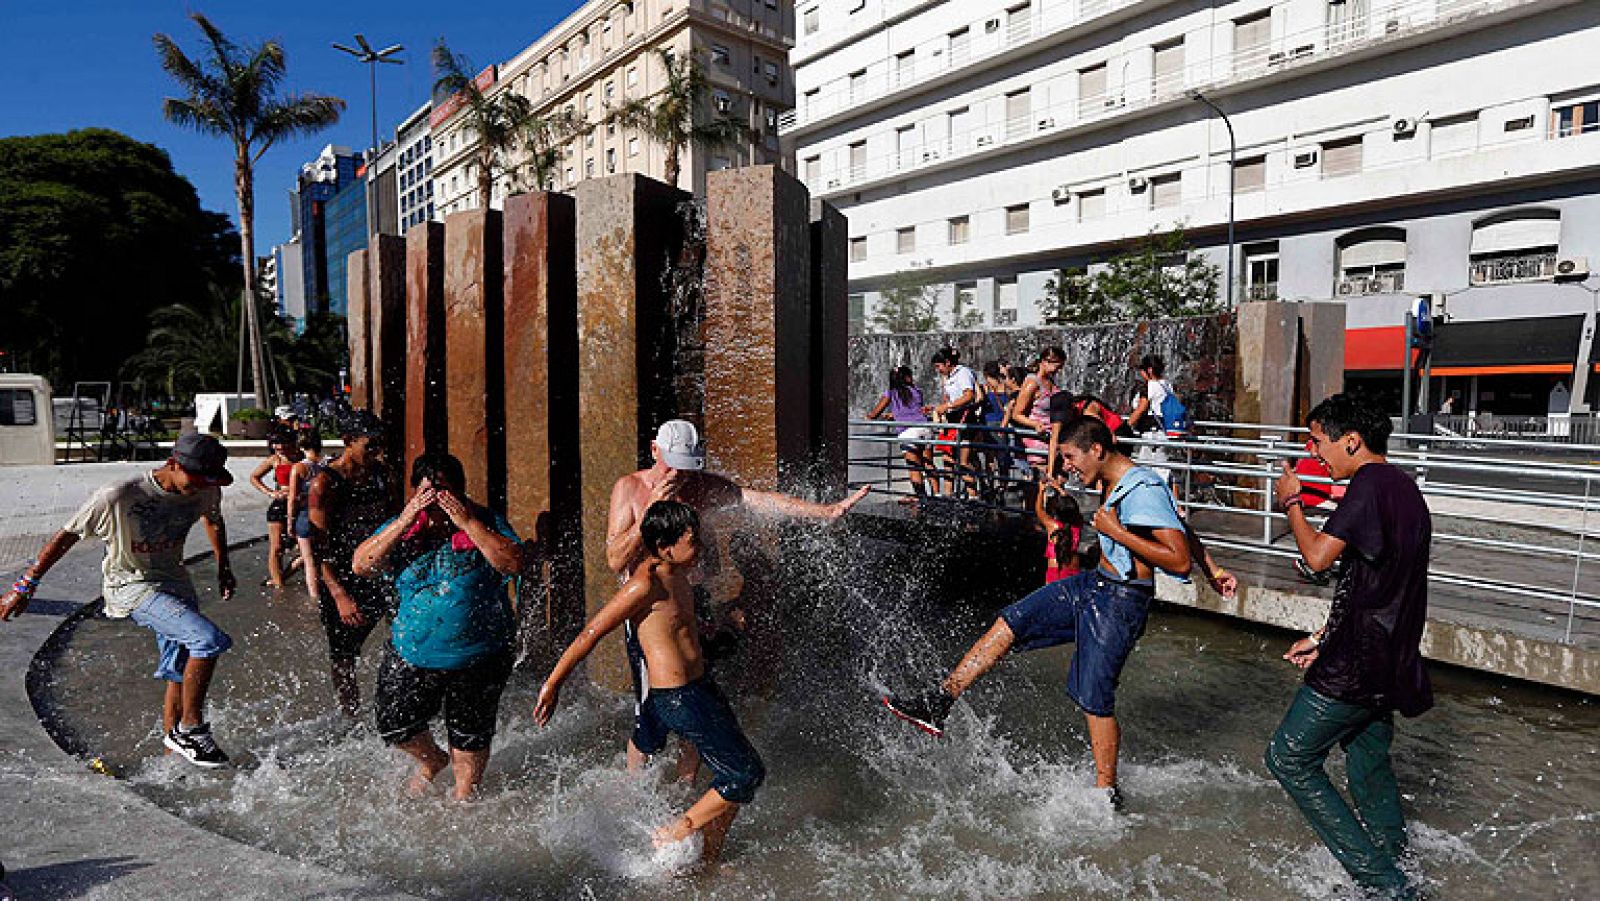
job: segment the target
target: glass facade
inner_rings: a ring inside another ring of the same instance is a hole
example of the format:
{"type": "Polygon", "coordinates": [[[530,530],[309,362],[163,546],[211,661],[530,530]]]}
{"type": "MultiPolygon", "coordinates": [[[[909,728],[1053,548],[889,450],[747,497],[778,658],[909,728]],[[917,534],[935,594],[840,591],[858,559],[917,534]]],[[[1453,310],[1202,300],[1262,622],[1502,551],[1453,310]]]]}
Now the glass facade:
{"type": "Polygon", "coordinates": [[[343,317],[347,309],[347,276],[348,254],[366,248],[368,243],[367,200],[364,181],[352,180],[340,186],[338,192],[326,203],[324,229],[327,264],[327,311],[343,317]]]}

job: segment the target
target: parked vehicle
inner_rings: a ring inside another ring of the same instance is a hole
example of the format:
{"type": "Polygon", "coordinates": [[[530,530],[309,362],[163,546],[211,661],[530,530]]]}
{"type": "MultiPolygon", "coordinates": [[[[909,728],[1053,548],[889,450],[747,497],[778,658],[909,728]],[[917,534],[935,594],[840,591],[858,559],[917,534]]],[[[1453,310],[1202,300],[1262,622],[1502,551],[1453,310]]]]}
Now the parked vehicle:
{"type": "Polygon", "coordinates": [[[29,374],[0,373],[0,465],[53,465],[55,461],[55,427],[50,384],[43,377],[29,374]]]}

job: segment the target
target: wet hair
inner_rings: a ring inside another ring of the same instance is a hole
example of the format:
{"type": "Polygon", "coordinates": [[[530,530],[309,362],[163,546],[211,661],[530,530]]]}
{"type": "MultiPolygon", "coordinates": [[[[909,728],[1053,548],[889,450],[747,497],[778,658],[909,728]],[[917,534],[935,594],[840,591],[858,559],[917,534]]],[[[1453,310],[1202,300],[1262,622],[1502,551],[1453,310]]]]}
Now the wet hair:
{"type": "Polygon", "coordinates": [[[1077,551],[1071,532],[1072,526],[1082,526],[1084,520],[1076,499],[1066,490],[1047,492],[1044,502],[1044,512],[1063,526],[1057,531],[1053,541],[1054,555],[1059,565],[1077,551]]]}
{"type": "Polygon", "coordinates": [[[466,480],[463,464],[455,456],[441,452],[428,452],[420,455],[413,461],[410,483],[413,488],[418,487],[423,479],[428,479],[437,487],[440,482],[446,483],[464,492],[466,480]]]}
{"type": "Polygon", "coordinates": [[[911,404],[915,399],[912,394],[915,382],[915,376],[910,367],[903,365],[890,370],[889,377],[889,389],[902,404],[911,404]]]}
{"type": "Polygon", "coordinates": [[[267,446],[269,450],[281,445],[285,445],[292,449],[296,446],[296,441],[293,433],[285,429],[279,429],[271,432],[267,439],[267,446]]]}
{"type": "Polygon", "coordinates": [[[1019,385],[1024,382],[1029,374],[1028,367],[1020,364],[1009,367],[1007,375],[1019,385]]]}
{"type": "Polygon", "coordinates": [[[959,354],[957,350],[949,346],[945,346],[936,351],[932,357],[932,363],[937,365],[943,363],[954,365],[959,362],[959,354]]]}
{"type": "Polygon", "coordinates": [[[1060,441],[1065,444],[1069,444],[1081,450],[1086,450],[1097,444],[1109,454],[1116,450],[1115,441],[1110,430],[1104,422],[1097,417],[1087,416],[1078,416],[1066,422],[1061,430],[1060,441]]]}
{"type": "Polygon", "coordinates": [[[653,502],[646,511],[639,525],[640,537],[647,551],[653,555],[659,555],[662,550],[675,544],[689,531],[699,531],[699,518],[694,509],[679,501],[671,500],[653,502]]]}
{"type": "Polygon", "coordinates": [[[1066,355],[1064,349],[1058,346],[1044,348],[1040,353],[1040,361],[1047,360],[1064,363],[1066,360],[1066,355]]]}
{"type": "Polygon", "coordinates": [[[983,373],[986,377],[999,380],[1004,377],[1002,364],[998,359],[985,364],[983,368],[983,373]]]}
{"type": "Polygon", "coordinates": [[[298,440],[298,447],[303,451],[315,451],[320,453],[322,449],[322,441],[320,436],[313,430],[303,431],[298,440]]]}
{"type": "Polygon", "coordinates": [[[1059,390],[1050,396],[1047,403],[1048,419],[1051,424],[1068,422],[1079,415],[1077,408],[1079,397],[1069,390],[1059,390]]]}
{"type": "Polygon", "coordinates": [[[1387,453],[1387,445],[1393,426],[1388,416],[1361,399],[1345,393],[1340,393],[1331,396],[1316,405],[1307,416],[1307,423],[1318,423],[1329,437],[1336,438],[1352,432],[1359,435],[1365,445],[1375,453],[1382,455],[1387,453]]]}
{"type": "Polygon", "coordinates": [[[1165,366],[1163,358],[1158,355],[1145,355],[1139,360],[1138,369],[1141,371],[1149,371],[1158,378],[1164,377],[1164,372],[1165,366]]]}

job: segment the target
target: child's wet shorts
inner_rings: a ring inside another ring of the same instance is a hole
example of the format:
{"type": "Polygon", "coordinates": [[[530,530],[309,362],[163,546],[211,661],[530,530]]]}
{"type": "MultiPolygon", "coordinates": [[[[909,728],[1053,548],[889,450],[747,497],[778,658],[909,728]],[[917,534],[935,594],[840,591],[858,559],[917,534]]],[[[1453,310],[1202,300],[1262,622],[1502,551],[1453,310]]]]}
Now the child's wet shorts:
{"type": "Polygon", "coordinates": [[[757,752],[743,733],[726,698],[710,677],[702,677],[683,686],[665,689],[652,687],[638,709],[632,743],[641,752],[652,756],[664,749],[669,733],[677,733],[695,747],[713,776],[711,786],[727,801],[740,804],[749,803],[765,777],[765,768],[757,752]]]}
{"type": "Polygon", "coordinates": [[[509,653],[491,654],[461,669],[446,670],[417,667],[405,661],[392,646],[386,647],[378,676],[374,703],[377,728],[383,740],[390,745],[402,743],[426,731],[431,721],[443,710],[450,748],[465,751],[483,751],[490,748],[495,731],[500,697],[510,674],[512,658],[509,653]]]}
{"type": "Polygon", "coordinates": [[[1014,634],[1014,649],[1029,650],[1075,642],[1077,646],[1068,671],[1066,691],[1086,713],[1098,716],[1113,716],[1116,688],[1121,670],[1144,629],[1153,595],[1151,586],[1119,582],[1096,570],[1085,572],[1050,583],[1003,610],[1000,615],[1014,634]]]}
{"type": "Polygon", "coordinates": [[[287,499],[275,499],[270,502],[266,512],[266,518],[268,523],[287,523],[287,499]]]}

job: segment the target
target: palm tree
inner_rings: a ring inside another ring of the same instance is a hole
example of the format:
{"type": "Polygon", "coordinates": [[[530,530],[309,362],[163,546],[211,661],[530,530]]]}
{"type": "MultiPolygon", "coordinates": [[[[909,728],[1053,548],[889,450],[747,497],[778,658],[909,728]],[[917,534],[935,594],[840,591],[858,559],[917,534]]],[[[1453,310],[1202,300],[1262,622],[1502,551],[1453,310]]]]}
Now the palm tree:
{"type": "Polygon", "coordinates": [[[473,133],[477,141],[474,153],[477,175],[479,208],[488,209],[491,202],[494,182],[500,174],[515,172],[511,159],[532,112],[526,97],[508,88],[488,95],[478,86],[466,58],[451,51],[441,38],[434,47],[432,60],[436,74],[435,95],[456,95],[462,98],[465,127],[473,133]]]}
{"type": "Polygon", "coordinates": [[[743,125],[723,115],[717,115],[708,119],[698,113],[711,89],[703,68],[693,57],[678,58],[670,48],[656,48],[656,53],[666,73],[666,86],[653,94],[630,101],[611,114],[611,118],[624,127],[638,130],[666,149],[665,181],[676,186],[681,172],[681,156],[684,149],[692,145],[708,148],[730,144],[745,138],[747,131],[743,125]]]}
{"type": "Polygon", "coordinates": [[[202,309],[183,303],[176,303],[153,310],[150,315],[151,327],[146,337],[145,347],[123,364],[123,374],[163,389],[167,397],[176,397],[194,390],[204,390],[223,382],[232,374],[236,361],[233,347],[239,315],[240,298],[221,288],[215,288],[212,302],[202,309]]]}
{"type": "Polygon", "coordinates": [[[529,155],[528,163],[531,186],[537,190],[548,190],[552,187],[559,165],[561,149],[566,142],[587,132],[592,126],[585,123],[570,110],[564,110],[545,116],[529,116],[523,124],[524,146],[529,155]]]}
{"type": "MultiPolygon", "coordinates": [[[[254,47],[241,47],[227,37],[202,13],[190,15],[207,40],[207,56],[198,62],[187,56],[172,38],[159,32],[153,39],[162,66],[188,96],[163,100],[164,118],[178,125],[231,140],[234,150],[234,182],[238,208],[244,282],[242,297],[256,297],[255,245],[254,240],[254,164],[280,139],[316,133],[335,123],[346,104],[341,98],[309,93],[280,96],[278,91],[287,71],[284,48],[273,39],[254,47]]],[[[261,327],[255,304],[246,304],[243,316],[248,333],[254,389],[258,406],[268,407],[267,382],[262,352],[261,327]]]]}

